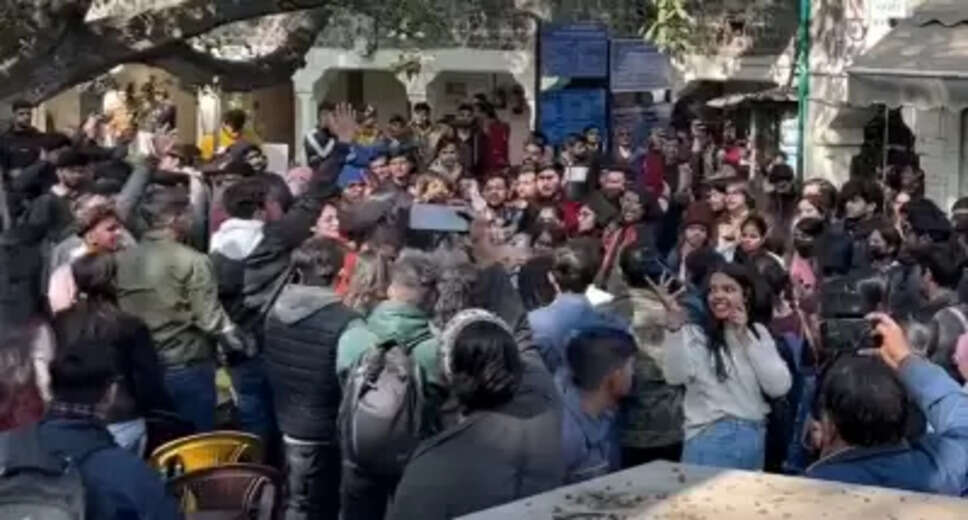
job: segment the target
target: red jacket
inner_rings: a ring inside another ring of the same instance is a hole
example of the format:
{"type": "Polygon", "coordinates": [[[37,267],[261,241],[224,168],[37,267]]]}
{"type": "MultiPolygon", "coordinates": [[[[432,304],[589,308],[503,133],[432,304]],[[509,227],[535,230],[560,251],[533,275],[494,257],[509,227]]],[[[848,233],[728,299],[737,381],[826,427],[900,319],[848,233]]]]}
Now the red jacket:
{"type": "Polygon", "coordinates": [[[665,180],[665,160],[663,155],[659,151],[651,150],[646,153],[642,166],[641,183],[645,189],[657,195],[662,193],[665,180]]]}
{"type": "Polygon", "coordinates": [[[509,125],[499,120],[496,120],[487,126],[486,130],[487,142],[487,151],[484,158],[485,173],[489,173],[495,170],[503,168],[509,165],[509,149],[510,129],[509,125]]]}

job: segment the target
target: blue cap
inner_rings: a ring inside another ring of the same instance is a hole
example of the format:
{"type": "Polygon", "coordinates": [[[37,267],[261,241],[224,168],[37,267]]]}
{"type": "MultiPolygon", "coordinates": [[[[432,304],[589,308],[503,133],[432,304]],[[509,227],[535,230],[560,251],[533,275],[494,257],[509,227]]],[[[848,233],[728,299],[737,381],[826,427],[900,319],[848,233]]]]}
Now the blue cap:
{"type": "Polygon", "coordinates": [[[361,183],[365,181],[364,172],[363,168],[346,164],[342,169],[340,174],[337,180],[337,184],[340,189],[344,189],[351,184],[356,183],[361,183]]]}

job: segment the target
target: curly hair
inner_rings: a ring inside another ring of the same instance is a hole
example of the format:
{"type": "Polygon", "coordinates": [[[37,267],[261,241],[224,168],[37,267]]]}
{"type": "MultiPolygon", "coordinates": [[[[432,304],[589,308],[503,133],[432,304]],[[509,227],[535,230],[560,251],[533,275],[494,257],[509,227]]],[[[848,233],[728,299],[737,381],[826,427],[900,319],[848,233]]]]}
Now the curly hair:
{"type": "Polygon", "coordinates": [[[472,290],[477,277],[477,270],[466,253],[457,248],[438,248],[433,255],[437,259],[440,273],[436,285],[437,299],[434,308],[433,324],[440,329],[454,316],[461,311],[470,307],[472,303],[472,290]]]}
{"type": "Polygon", "coordinates": [[[375,252],[364,252],[358,255],[348,287],[347,292],[343,298],[343,303],[365,316],[380,302],[386,299],[386,295],[390,280],[391,259],[380,251],[375,252]]]}
{"type": "Polygon", "coordinates": [[[412,304],[429,313],[434,311],[438,296],[437,285],[439,278],[439,265],[431,255],[422,251],[413,249],[404,249],[391,268],[391,285],[397,290],[396,295],[400,299],[412,304]]]}

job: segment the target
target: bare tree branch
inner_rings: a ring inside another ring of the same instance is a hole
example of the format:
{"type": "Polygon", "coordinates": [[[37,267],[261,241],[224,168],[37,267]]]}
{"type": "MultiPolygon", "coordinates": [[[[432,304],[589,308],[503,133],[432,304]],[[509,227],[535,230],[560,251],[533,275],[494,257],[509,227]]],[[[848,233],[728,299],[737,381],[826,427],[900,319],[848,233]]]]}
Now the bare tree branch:
{"type": "Polygon", "coordinates": [[[143,63],[164,69],[189,84],[206,84],[217,75],[223,89],[245,91],[269,86],[289,79],[294,72],[305,64],[304,57],[313,44],[319,32],[328,22],[328,12],[323,9],[289,15],[295,23],[288,23],[285,40],[278,43],[274,51],[246,61],[219,58],[205,52],[200,52],[184,40],[158,49],[156,55],[143,58],[143,63]]]}
{"type": "MultiPolygon", "coordinates": [[[[328,6],[333,0],[187,0],[174,6],[144,11],[131,16],[110,16],[97,19],[90,24],[83,24],[83,14],[90,2],[67,3],[67,7],[61,6],[62,13],[71,6],[74,16],[64,22],[61,30],[46,33],[47,41],[39,41],[16,53],[0,54],[0,100],[19,96],[31,101],[40,101],[76,84],[103,73],[119,63],[142,61],[153,56],[158,57],[161,49],[187,38],[210,31],[222,25],[259,16],[328,6]]],[[[341,4],[351,3],[355,0],[342,0],[341,4]]],[[[45,0],[33,0],[34,4],[45,0]]]]}

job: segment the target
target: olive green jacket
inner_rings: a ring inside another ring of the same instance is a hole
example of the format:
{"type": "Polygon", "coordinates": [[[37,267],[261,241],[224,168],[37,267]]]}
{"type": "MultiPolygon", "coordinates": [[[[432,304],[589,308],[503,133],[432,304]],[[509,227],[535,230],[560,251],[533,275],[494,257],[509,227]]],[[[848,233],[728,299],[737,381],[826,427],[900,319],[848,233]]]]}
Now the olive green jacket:
{"type": "Polygon", "coordinates": [[[170,238],[164,232],[150,231],[145,233],[137,246],[118,253],[116,281],[119,301],[122,310],[140,318],[149,328],[162,365],[167,368],[176,368],[214,359],[214,346],[216,336],[231,326],[231,322],[219,301],[216,281],[211,263],[207,256],[170,238]]]}

